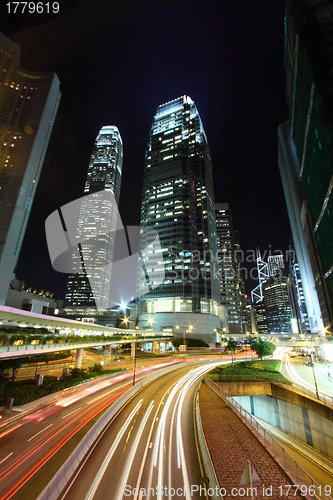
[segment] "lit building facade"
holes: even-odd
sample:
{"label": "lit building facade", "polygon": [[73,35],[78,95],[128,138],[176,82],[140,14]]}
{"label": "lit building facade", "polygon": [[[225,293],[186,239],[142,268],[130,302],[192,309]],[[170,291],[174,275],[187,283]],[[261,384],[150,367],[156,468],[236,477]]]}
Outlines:
{"label": "lit building facade", "polygon": [[[122,172],[123,154],[123,143],[117,127],[113,126],[104,126],[100,131],[95,141],[94,147],[89,164],[78,224],[78,235],[84,233],[87,239],[92,238],[92,243],[86,241],[81,244],[80,257],[73,255],[73,272],[69,275],[65,300],[64,312],[68,315],[77,314],[86,316],[90,309],[92,316],[96,315],[96,302],[98,301],[99,309],[108,310],[115,231],[110,231],[107,226],[103,232],[103,225],[108,226],[110,220],[116,220],[119,215],[118,208]],[[99,258],[105,264],[90,270],[95,275],[91,277],[94,281],[94,294],[87,275],[82,268],[82,261],[93,258],[98,262]],[[99,192],[111,192],[116,202],[112,204],[107,198],[101,202]],[[97,242],[101,255],[96,254],[96,243]]]}
{"label": "lit building facade", "polygon": [[269,333],[268,329],[266,313],[265,305],[263,300],[253,304],[253,308],[255,312],[255,320],[256,326],[254,334],[256,332],[261,335],[266,335]]}
{"label": "lit building facade", "polygon": [[238,274],[237,272],[238,286],[238,298],[240,314],[241,332],[243,333],[247,333],[249,329],[250,324],[248,320],[248,315],[246,309],[246,304],[245,281],[245,273],[242,267],[243,257],[243,252],[241,248],[240,241],[240,236],[239,231],[235,230],[233,231],[235,250],[235,256],[237,264]]}
{"label": "lit building facade", "polygon": [[322,318],[325,327],[333,324],[333,237],[332,224],[333,202],[332,194],[333,188],[333,151],[332,147],[333,133],[333,76],[332,72],[333,58],[331,33],[333,26],[333,4],[331,0],[314,0],[310,1],[296,0],[287,0],[285,37],[285,66],[287,77],[287,98],[290,114],[290,132],[295,145],[300,168],[300,174],[305,188],[310,216],[307,220],[311,223],[309,241],[315,240],[312,248],[316,255],[318,274],[314,274],[316,289],[321,302]]}
{"label": "lit building facade", "polygon": [[303,287],[300,272],[299,265],[296,259],[296,255],[293,243],[292,241],[289,246],[288,257],[289,272],[288,283],[288,288],[289,300],[291,308],[292,326],[296,334],[296,323],[297,325],[297,332],[305,334],[311,333],[307,312]]}
{"label": "lit building facade", "polygon": [[269,256],[267,260],[269,276],[275,276],[279,274],[279,270],[285,267],[283,255],[279,254],[275,255]]}
{"label": "lit building facade", "polygon": [[19,255],[45,156],[60,100],[59,81],[55,73],[35,73],[20,68],[20,47],[0,33],[0,305],[5,303],[10,284],[14,277],[14,271]]}
{"label": "lit building facade", "polygon": [[287,208],[296,256],[294,260],[298,263],[308,318],[310,331],[314,333],[322,330],[324,326],[323,318],[325,318],[325,323],[329,322],[329,318],[327,302],[323,293],[323,287],[319,286],[320,276],[324,273],[320,273],[316,262],[319,258],[319,252],[314,249],[315,240],[313,232],[313,224],[310,220],[310,214],[307,208],[306,194],[303,182],[300,173],[300,168],[296,150],[293,140],[290,134],[290,126],[289,122],[285,122],[278,127],[278,160],[280,172]]}
{"label": "lit building facade", "polygon": [[218,254],[219,276],[221,300],[221,304],[227,308],[228,314],[228,329],[229,333],[242,333],[241,303],[240,274],[240,266],[237,257],[235,242],[232,216],[229,204],[225,203],[215,203],[216,230]]}
{"label": "lit building facade", "polygon": [[[181,333],[185,329],[192,330],[191,337],[204,338],[213,343],[217,340],[214,330],[220,327],[218,308],[220,302],[213,186],[211,157],[204,129],[197,109],[193,101],[186,95],[158,107],[150,133],[144,171],[144,181],[141,214],[141,225],[153,227],[158,233],[162,248],[160,258],[164,259],[165,277],[163,284],[140,299],[139,322],[142,326],[153,320],[153,329],[168,329]],[[153,270],[147,269],[148,274]]]}
{"label": "lit building facade", "polygon": [[291,310],[288,292],[288,283],[289,273],[284,264],[283,255],[275,255],[268,258],[269,277],[263,285],[264,293],[264,302],[267,326],[269,333],[273,334],[288,333],[292,333]]}

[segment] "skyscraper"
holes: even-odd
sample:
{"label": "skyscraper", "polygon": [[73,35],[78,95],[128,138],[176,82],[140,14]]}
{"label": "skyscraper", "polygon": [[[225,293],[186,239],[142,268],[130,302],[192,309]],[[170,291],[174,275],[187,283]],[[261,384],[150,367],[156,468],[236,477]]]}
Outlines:
{"label": "skyscraper", "polygon": [[55,73],[37,73],[24,70],[19,67],[20,59],[20,47],[0,33],[0,304],[4,304],[11,281],[14,277],[14,271],[20,251],[49,141],[60,100],[59,81]]}
{"label": "skyscraper", "polygon": [[233,227],[232,217],[229,204],[225,203],[215,203],[216,228],[218,253],[219,276],[221,299],[221,304],[227,308],[228,314],[228,321],[229,333],[242,333],[241,301],[240,290],[240,264],[237,260],[237,253],[235,243],[235,233]]}
{"label": "skyscraper", "polygon": [[268,256],[267,262],[268,266],[269,276],[273,277],[277,274],[279,274],[279,270],[285,267],[283,255],[279,254],[275,255]]}
{"label": "skyscraper", "polygon": [[269,277],[263,286],[264,290],[264,301],[267,325],[269,332],[273,334],[278,333],[292,333],[291,311],[288,293],[288,280],[289,274],[284,264],[284,260],[282,255],[273,255],[268,257],[268,261]]}
{"label": "skyscraper", "polygon": [[289,299],[291,307],[292,324],[297,323],[299,332],[306,334],[311,333],[307,312],[302,282],[300,272],[299,265],[296,259],[296,255],[292,239],[289,246],[288,257],[289,268],[288,289]]}
{"label": "skyscraper", "polygon": [[333,321],[333,237],[332,224],[333,202],[332,194],[333,188],[333,151],[332,147],[333,135],[333,77],[332,72],[333,58],[331,33],[333,26],[333,4],[331,0],[287,0],[285,37],[285,66],[287,77],[287,98],[290,114],[290,132],[295,145],[300,168],[300,175],[305,187],[310,215],[308,220],[311,224],[309,238],[314,240],[312,247],[315,252],[316,265],[318,273],[314,275],[318,297],[324,297],[326,311],[322,310],[324,326],[332,325]]}
{"label": "skyscraper", "polygon": [[[325,296],[321,294],[321,300],[319,300],[315,278],[318,284],[319,273],[312,264],[315,258],[311,259],[311,255],[318,254],[313,247],[312,243],[313,239],[306,237],[310,232],[313,233],[312,228],[307,222],[303,223],[302,218],[302,207],[304,213],[305,208],[303,205],[306,200],[306,194],[303,182],[300,173],[300,168],[296,150],[293,140],[290,134],[290,126],[289,122],[285,122],[278,127],[278,160],[280,172],[288,213],[297,259],[293,259],[298,263],[300,276],[302,281],[302,287],[311,331],[316,332],[321,331],[324,325],[322,317],[329,323],[329,318]],[[321,286],[318,290],[322,290]]]}
{"label": "skyscraper", "polygon": [[[70,314],[78,308],[96,308],[96,301],[98,301],[101,309],[107,310],[109,299],[111,272],[114,244],[114,233],[105,228],[105,232],[100,232],[99,228],[103,228],[103,225],[108,225],[108,220],[118,218],[118,206],[110,206],[110,201],[106,199],[101,201],[98,193],[104,192],[111,192],[114,196],[115,202],[119,202],[123,157],[123,146],[121,137],[117,127],[113,126],[103,126],[96,138],[88,169],[84,192],[86,196],[82,198],[78,227],[78,234],[84,233],[88,240],[81,244],[80,259],[73,254],[73,273],[69,275],[65,301],[65,313]],[[94,294],[87,275],[81,267],[82,260],[92,258],[98,261],[98,255],[95,255],[96,243],[101,248],[103,264],[96,271],[94,278]]]}
{"label": "skyscraper", "polygon": [[144,171],[144,182],[141,215],[141,225],[154,227],[157,231],[161,242],[166,276],[163,284],[140,299],[140,325],[145,325],[150,320],[155,328],[167,328],[180,333],[185,329],[191,329],[193,337],[205,338],[212,343],[217,339],[213,330],[219,327],[218,307],[220,298],[219,289],[212,169],[210,153],[202,122],[194,102],[186,95],[158,107],[150,133]]}

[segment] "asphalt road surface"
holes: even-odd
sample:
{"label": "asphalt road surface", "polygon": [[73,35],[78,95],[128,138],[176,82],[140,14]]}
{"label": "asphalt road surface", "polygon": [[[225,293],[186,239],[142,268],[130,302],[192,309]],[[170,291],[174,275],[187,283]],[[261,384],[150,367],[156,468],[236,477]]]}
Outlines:
{"label": "asphalt road surface", "polygon": [[200,459],[197,450],[193,412],[194,393],[204,374],[215,365],[194,367],[186,366],[168,374],[150,384],[137,394],[121,411],[101,438],[72,482],[60,498],[64,500],[119,500],[130,498],[135,500],[148,499],[184,498],[190,500],[206,498],[199,494],[204,472],[201,467]]}
{"label": "asphalt road surface", "polygon": [[[10,421],[5,421],[0,424],[0,500],[14,499],[35,500],[54,474],[92,425],[113,402],[132,386],[133,373],[125,373],[111,378],[106,376],[79,386],[55,394],[53,400],[37,410],[21,416]],[[154,367],[138,368],[136,376],[137,381],[148,376],[157,369],[162,368],[161,364]]]}

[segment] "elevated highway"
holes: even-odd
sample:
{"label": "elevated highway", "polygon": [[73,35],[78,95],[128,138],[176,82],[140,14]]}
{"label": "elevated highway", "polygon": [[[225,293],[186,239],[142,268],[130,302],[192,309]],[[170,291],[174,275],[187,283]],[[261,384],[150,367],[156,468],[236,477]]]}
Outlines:
{"label": "elevated highway", "polygon": [[[74,349],[77,351],[76,362],[76,366],[80,367],[80,359],[82,355],[82,349],[91,347],[106,346],[131,342],[133,340],[137,343],[150,341],[156,344],[163,342],[167,342],[172,338],[172,334],[164,332],[140,329],[125,329],[107,327],[93,323],[84,322],[73,320],[69,320],[65,318],[34,313],[4,306],[0,306],[0,324],[5,327],[15,327],[22,328],[23,335],[25,328],[35,328],[37,334],[40,328],[47,328],[51,332],[64,333],[63,342],[59,343],[49,343],[43,344],[23,342],[17,345],[0,345],[0,359],[34,355]],[[77,336],[77,341],[71,342],[66,341],[66,334]],[[94,340],[88,340],[81,338],[88,335],[99,337]],[[100,337],[105,337],[102,341]]]}

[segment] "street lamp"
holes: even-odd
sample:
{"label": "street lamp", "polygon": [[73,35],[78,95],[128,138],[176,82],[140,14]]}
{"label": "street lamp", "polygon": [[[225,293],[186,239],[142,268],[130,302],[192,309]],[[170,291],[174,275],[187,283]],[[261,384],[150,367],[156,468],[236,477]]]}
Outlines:
{"label": "street lamp", "polygon": [[[186,343],[185,336],[186,328],[188,327],[184,327],[183,330],[183,361],[185,364]],[[194,325],[189,325],[188,330],[188,332],[192,332],[193,326]],[[178,325],[176,325],[176,328],[177,330],[181,327]]]}
{"label": "street lamp", "polygon": [[133,386],[135,385],[135,381],[136,363],[136,337],[138,329],[138,325],[135,326],[136,332],[133,332],[132,339],[134,334],[134,341],[133,339],[134,347],[134,360],[133,377]]}
{"label": "street lamp", "polygon": [[313,374],[314,381],[315,385],[317,399],[319,400],[319,394],[318,390],[317,383],[315,375],[314,366],[313,358],[313,354],[311,351],[310,355],[311,363]]}

